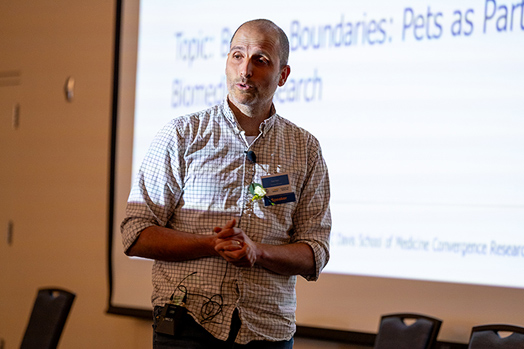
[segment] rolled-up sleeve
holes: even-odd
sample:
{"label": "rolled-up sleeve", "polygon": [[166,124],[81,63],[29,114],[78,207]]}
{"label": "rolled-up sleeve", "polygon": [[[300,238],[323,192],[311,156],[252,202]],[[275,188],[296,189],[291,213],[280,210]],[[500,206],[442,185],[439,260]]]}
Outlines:
{"label": "rolled-up sleeve", "polygon": [[315,274],[307,275],[302,275],[307,281],[316,281],[329,259],[329,242],[331,227],[331,215],[329,206],[330,196],[330,190],[328,170],[318,142],[314,137],[311,137],[309,142],[308,167],[307,177],[301,192],[300,198],[295,212],[293,217],[294,231],[292,242],[306,243],[310,246],[314,254],[316,270]]}
{"label": "rolled-up sleeve", "polygon": [[121,225],[122,242],[126,253],[144,229],[151,226],[167,226],[181,195],[181,179],[180,160],[177,150],[177,134],[175,124],[170,122],[156,136],[143,161],[131,190],[126,209],[126,216]]}

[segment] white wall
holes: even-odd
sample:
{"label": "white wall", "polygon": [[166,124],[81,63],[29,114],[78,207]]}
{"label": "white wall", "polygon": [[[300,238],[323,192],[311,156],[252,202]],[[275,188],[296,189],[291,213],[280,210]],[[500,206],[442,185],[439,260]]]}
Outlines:
{"label": "white wall", "polygon": [[[77,296],[60,343],[61,348],[151,348],[151,329],[150,322],[105,314],[108,290],[106,266],[112,81],[115,1],[93,0],[85,1],[43,0],[36,1],[2,0],[0,4],[0,301],[0,343],[3,338],[5,349],[19,348],[38,287],[59,286],[75,292]],[[67,102],[63,91],[66,79],[71,76],[77,81],[73,102]],[[18,102],[20,106],[19,129],[12,128],[12,108]],[[9,220],[13,222],[13,239],[8,244],[7,229]]]}

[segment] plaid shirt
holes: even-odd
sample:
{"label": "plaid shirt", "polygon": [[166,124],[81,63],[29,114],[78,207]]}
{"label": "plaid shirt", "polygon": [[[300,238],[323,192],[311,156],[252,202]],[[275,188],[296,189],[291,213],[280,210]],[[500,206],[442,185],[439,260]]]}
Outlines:
{"label": "plaid shirt", "polygon": [[[239,225],[254,242],[276,245],[300,242],[308,244],[314,252],[316,271],[311,275],[302,275],[309,280],[316,280],[329,258],[329,235],[331,226],[329,180],[327,170],[318,141],[311,134],[276,114],[262,122],[259,136],[249,145],[226,100],[221,104],[198,113],[174,119],[159,132],[146,155],[130,194],[125,219],[122,224],[123,245],[126,252],[145,227],[156,225],[196,234],[213,234],[213,227],[222,226],[231,218],[236,218]],[[191,315],[215,337],[223,340],[227,339],[233,311],[238,307],[242,325],[236,340],[243,345],[253,340],[281,341],[290,339],[294,335],[296,301],[295,290],[296,276],[282,276],[255,265],[251,268],[240,268],[227,263],[222,257],[214,256],[181,262],[154,261],[153,270],[153,290],[152,300],[153,306],[164,306],[174,292],[177,300],[187,293],[186,307]],[[261,176],[271,175],[288,172],[291,186],[296,196],[296,202],[265,206],[263,200],[253,201],[248,188],[252,182],[261,183]],[[256,164],[245,157],[248,149],[256,154]]]}

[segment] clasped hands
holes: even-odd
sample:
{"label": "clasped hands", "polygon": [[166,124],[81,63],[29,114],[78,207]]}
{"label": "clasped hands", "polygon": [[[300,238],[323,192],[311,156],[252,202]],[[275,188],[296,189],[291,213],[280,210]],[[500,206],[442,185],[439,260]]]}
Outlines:
{"label": "clasped hands", "polygon": [[257,245],[246,235],[242,229],[235,227],[236,223],[236,219],[231,219],[222,227],[216,227],[212,230],[217,234],[216,237],[215,250],[228,262],[238,267],[251,267],[255,264],[257,257]]}

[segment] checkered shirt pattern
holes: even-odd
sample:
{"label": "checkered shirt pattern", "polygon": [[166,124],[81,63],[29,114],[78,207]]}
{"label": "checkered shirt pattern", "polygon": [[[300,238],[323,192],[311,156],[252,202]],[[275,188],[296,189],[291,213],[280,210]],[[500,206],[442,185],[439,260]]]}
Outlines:
{"label": "checkered shirt pattern", "polygon": [[[316,280],[329,258],[329,236],[331,227],[329,177],[318,140],[308,132],[275,113],[261,124],[259,136],[249,145],[228,104],[227,98],[223,103],[203,111],[174,119],[157,134],[144,160],[131,191],[122,228],[123,247],[127,251],[144,228],[156,225],[196,234],[213,234],[213,227],[224,225],[230,218],[236,218],[239,226],[255,242],[277,245],[301,242],[309,245],[315,254],[316,272],[312,275],[302,275],[309,280]],[[282,276],[255,265],[251,268],[238,268],[218,256],[180,262],[155,261],[153,267],[153,289],[152,302],[154,306],[163,306],[174,292],[177,299],[187,292],[186,305],[191,315],[216,338],[227,339],[234,309],[238,308],[242,324],[236,342],[244,344],[254,340],[282,341],[291,339],[295,331],[296,298],[295,293],[296,276]],[[296,196],[296,202],[265,206],[263,200],[253,201],[248,189],[251,182],[261,183],[261,176],[280,174],[288,173],[291,186]],[[248,149],[256,154],[256,164],[245,157]]]}

